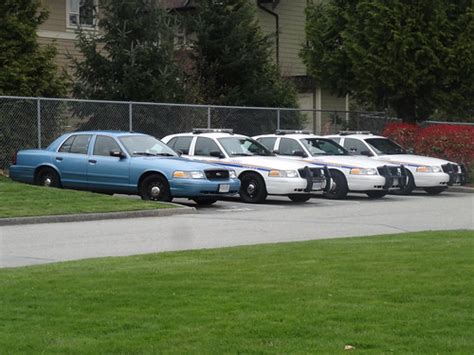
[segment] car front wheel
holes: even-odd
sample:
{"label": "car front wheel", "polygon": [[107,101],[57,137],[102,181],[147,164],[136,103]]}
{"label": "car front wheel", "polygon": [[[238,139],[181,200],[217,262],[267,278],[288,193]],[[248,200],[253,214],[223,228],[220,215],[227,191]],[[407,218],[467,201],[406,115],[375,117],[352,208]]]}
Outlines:
{"label": "car front wheel", "polygon": [[441,186],[439,187],[428,187],[424,188],[425,192],[430,195],[437,195],[441,193],[447,189],[447,187]]}
{"label": "car front wheel", "polygon": [[151,175],[144,178],[140,185],[139,192],[143,200],[161,201],[166,202],[170,202],[172,199],[167,179],[161,175],[155,174],[156,175]]}
{"label": "car front wheel", "polygon": [[322,195],[326,198],[331,199],[342,199],[346,197],[348,192],[348,185],[345,177],[344,174],[337,170],[330,170],[331,175],[334,185],[335,185],[331,191],[326,192]]}
{"label": "car front wheel", "polygon": [[241,198],[243,202],[250,203],[261,203],[265,201],[267,194],[265,183],[262,177],[255,173],[248,173],[240,177],[241,185],[239,193]]}
{"label": "car front wheel", "polygon": [[38,172],[36,177],[35,182],[38,185],[48,187],[61,187],[61,184],[59,176],[56,171],[51,168],[45,167],[46,168],[41,168]]}
{"label": "car front wheel", "polygon": [[292,195],[288,195],[289,199],[294,202],[301,203],[308,201],[311,197],[311,195],[303,194],[290,194]]}

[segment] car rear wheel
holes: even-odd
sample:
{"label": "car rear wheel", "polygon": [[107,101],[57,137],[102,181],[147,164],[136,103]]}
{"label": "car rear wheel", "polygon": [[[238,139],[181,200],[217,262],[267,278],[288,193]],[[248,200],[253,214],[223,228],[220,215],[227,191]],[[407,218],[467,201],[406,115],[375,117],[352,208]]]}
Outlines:
{"label": "car rear wheel", "polygon": [[330,169],[331,176],[334,184],[335,185],[331,191],[324,192],[323,195],[325,198],[332,199],[342,199],[346,197],[348,192],[348,185],[345,177],[344,174],[337,170]]}
{"label": "car rear wheel", "polygon": [[172,198],[170,191],[168,182],[164,176],[156,174],[154,175],[150,175],[144,178],[140,185],[139,192],[143,200],[161,201],[166,202],[171,202]]}
{"label": "car rear wheel", "polygon": [[239,177],[241,181],[241,185],[239,193],[241,198],[243,202],[250,203],[261,203],[265,201],[267,194],[265,183],[262,177],[255,173],[248,173]]}
{"label": "car rear wheel", "polygon": [[433,195],[437,195],[441,193],[447,189],[447,187],[442,186],[438,187],[427,187],[423,189],[428,193],[426,194]]}
{"label": "car rear wheel", "polygon": [[311,195],[301,194],[290,194],[292,195],[288,195],[289,199],[294,202],[302,203],[308,201],[311,197]]}
{"label": "car rear wheel", "polygon": [[55,170],[51,168],[45,167],[46,168],[41,168],[38,172],[36,176],[35,183],[38,185],[48,187],[61,187],[61,184],[59,176]]}
{"label": "car rear wheel", "polygon": [[217,199],[209,198],[195,198],[191,199],[198,205],[201,206],[209,206],[213,204],[217,201]]}
{"label": "car rear wheel", "polygon": [[407,173],[407,181],[406,185],[402,188],[398,190],[393,191],[392,193],[396,195],[407,195],[411,194],[414,189],[415,189],[415,185],[414,178],[411,172],[406,169]]}
{"label": "car rear wheel", "polygon": [[385,191],[370,191],[366,193],[370,199],[376,199],[384,197],[389,192]]}

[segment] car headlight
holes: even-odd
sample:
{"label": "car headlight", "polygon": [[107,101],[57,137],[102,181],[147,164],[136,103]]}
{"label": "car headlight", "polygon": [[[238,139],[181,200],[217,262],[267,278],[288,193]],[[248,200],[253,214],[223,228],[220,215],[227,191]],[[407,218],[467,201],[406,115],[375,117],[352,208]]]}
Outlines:
{"label": "car headlight", "polygon": [[350,174],[359,175],[377,175],[377,169],[373,168],[353,168],[350,170]]}
{"label": "car headlight", "polygon": [[174,171],[172,177],[173,175],[173,178],[195,179],[203,179],[205,178],[205,174],[201,171]]}
{"label": "car headlight", "polygon": [[295,170],[271,170],[268,174],[269,177],[281,177],[294,178],[298,177],[298,172]]}
{"label": "car headlight", "polygon": [[233,170],[229,170],[229,177],[233,179],[237,178],[236,172]]}
{"label": "car headlight", "polygon": [[417,167],[416,172],[425,173],[437,173],[442,172],[442,168],[437,166],[419,166],[421,167]]}

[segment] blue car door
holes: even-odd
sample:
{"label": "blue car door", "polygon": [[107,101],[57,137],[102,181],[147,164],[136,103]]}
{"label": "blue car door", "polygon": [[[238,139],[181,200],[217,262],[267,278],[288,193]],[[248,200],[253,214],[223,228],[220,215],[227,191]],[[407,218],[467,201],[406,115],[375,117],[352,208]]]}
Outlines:
{"label": "blue car door", "polygon": [[[129,190],[130,160],[113,137],[102,135],[97,135],[95,139],[93,149],[88,161],[88,184],[90,189],[99,190],[111,190],[115,191],[122,190]],[[111,156],[111,152],[120,153],[120,156]]]}
{"label": "blue car door", "polygon": [[66,139],[53,156],[53,163],[60,172],[62,185],[65,187],[82,188],[87,187],[88,152],[90,142],[91,142],[92,135],[88,134],[76,134],[78,135],[73,135]]}

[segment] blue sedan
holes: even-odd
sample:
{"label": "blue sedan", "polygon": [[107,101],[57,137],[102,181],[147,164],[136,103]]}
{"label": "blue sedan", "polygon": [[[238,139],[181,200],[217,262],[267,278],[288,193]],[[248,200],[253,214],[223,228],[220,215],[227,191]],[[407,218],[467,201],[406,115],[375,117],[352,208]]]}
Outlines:
{"label": "blue sedan", "polygon": [[187,197],[199,204],[206,205],[214,203],[218,197],[238,193],[241,184],[236,176],[235,171],[209,164],[196,162],[179,157],[177,153],[160,141],[151,136],[137,133],[102,131],[68,133],[61,136],[45,149],[23,150],[18,152],[9,170],[11,179],[17,181],[47,186],[87,190],[108,193],[139,194],[144,200],[170,201],[175,197]]}

